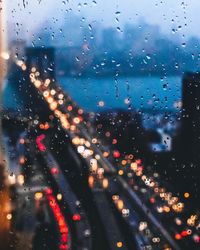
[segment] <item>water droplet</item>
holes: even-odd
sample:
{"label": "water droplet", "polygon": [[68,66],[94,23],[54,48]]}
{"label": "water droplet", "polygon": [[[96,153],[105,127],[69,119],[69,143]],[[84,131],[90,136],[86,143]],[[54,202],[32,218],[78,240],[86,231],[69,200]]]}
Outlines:
{"label": "water droplet", "polygon": [[121,27],[117,27],[117,31],[122,32],[120,28]]}
{"label": "water droplet", "polygon": [[173,27],[172,32],[174,35],[176,32],[176,31]]}
{"label": "water droplet", "polygon": [[151,58],[148,54],[146,57],[149,61]]}
{"label": "water droplet", "polygon": [[167,90],[167,84],[163,84],[163,90]]}

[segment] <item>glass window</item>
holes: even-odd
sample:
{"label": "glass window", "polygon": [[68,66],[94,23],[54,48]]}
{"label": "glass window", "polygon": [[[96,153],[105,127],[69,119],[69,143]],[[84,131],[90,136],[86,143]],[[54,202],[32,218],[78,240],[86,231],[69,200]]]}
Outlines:
{"label": "glass window", "polygon": [[200,141],[200,38],[198,25],[200,2],[196,0],[174,1],[89,0],[74,1],[70,0],[16,0],[14,1],[1,1],[0,6],[0,147],[0,249],[29,250],[113,250],[117,249],[130,250],[183,250],[200,248],[199,188],[200,182],[199,155]]}

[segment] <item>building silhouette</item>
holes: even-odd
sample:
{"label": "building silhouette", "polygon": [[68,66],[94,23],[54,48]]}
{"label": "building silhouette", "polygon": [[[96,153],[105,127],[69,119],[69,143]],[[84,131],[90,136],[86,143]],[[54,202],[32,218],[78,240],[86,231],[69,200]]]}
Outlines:
{"label": "building silhouette", "polygon": [[182,111],[181,126],[179,138],[179,142],[176,146],[176,152],[178,152],[178,168],[176,169],[176,173],[178,176],[178,182],[180,182],[184,192],[186,190],[191,193],[191,197],[194,198],[193,203],[198,202],[200,195],[199,191],[200,189],[200,179],[199,175],[200,163],[200,73],[187,73],[183,76],[182,85]]}
{"label": "building silhouette", "polygon": [[26,63],[28,72],[31,72],[32,67],[35,67],[40,73],[40,78],[43,80],[47,78],[54,79],[55,77],[55,65],[54,52],[54,48],[44,48],[38,47],[36,48],[26,48],[26,59],[27,57]]}
{"label": "building silhouette", "polygon": [[22,70],[20,66],[18,66],[15,62],[11,63],[10,68],[8,75],[8,83],[12,88],[14,93],[20,100],[20,112],[24,114],[24,116],[32,118],[38,117],[45,120],[48,119],[51,112],[49,110],[46,103],[43,101],[43,97],[39,91],[30,80],[30,76],[31,72],[36,71],[34,72],[39,72],[38,79],[44,82],[47,78],[54,82],[55,80],[55,73],[54,52],[54,48],[44,48],[38,47],[40,48],[25,48],[25,63],[26,67]]}
{"label": "building silhouette", "polygon": [[182,156],[185,162],[186,163],[191,162],[195,164],[199,162],[200,154],[199,155],[200,145],[200,73],[188,73],[183,76],[182,93],[182,102],[183,104],[182,109],[181,138]]}

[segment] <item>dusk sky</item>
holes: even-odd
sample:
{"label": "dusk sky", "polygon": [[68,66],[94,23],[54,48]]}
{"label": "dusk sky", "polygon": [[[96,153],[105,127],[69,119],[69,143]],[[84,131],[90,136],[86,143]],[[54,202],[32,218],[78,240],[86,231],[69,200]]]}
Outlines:
{"label": "dusk sky", "polygon": [[[10,0],[7,5],[7,14],[10,23],[18,23],[22,26],[24,31],[29,31],[24,33],[25,38],[29,38],[32,31],[43,24],[45,20],[56,18],[61,22],[64,15],[67,15],[67,11],[72,12],[82,17],[85,17],[87,21],[91,23],[97,21],[105,26],[119,26],[121,29],[125,23],[137,23],[139,20],[144,18],[148,23],[157,24],[159,25],[164,33],[170,34],[173,26],[174,27],[182,26],[179,30],[180,35],[190,36],[195,35],[200,37],[200,32],[199,28],[200,18],[199,12],[200,8],[200,0],[184,0],[186,1],[178,0],[142,0],[138,1],[134,0],[86,0],[82,1],[70,0],[24,0]],[[120,20],[116,23],[116,16]]]}

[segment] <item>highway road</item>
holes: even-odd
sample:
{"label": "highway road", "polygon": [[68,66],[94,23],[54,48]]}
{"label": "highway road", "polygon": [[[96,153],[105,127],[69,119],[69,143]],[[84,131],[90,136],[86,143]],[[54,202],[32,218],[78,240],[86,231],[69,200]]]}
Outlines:
{"label": "highway road", "polygon": [[[96,134],[96,129],[92,126],[91,121],[87,119],[83,109],[78,106],[59,86],[53,79],[40,79],[36,68],[32,67],[27,79],[37,91],[37,96],[44,104],[44,113],[50,113],[49,119],[44,122],[41,112],[35,121],[29,124],[27,148],[24,152],[26,160],[30,158],[30,166],[36,165],[33,175],[39,171],[45,179],[49,189],[43,191],[48,199],[55,201],[58,208],[61,219],[66,220],[71,237],[71,244],[68,248],[77,249],[113,250],[118,248],[143,250],[150,249],[179,250],[192,248],[197,250],[200,242],[199,229],[199,215],[188,211],[183,201],[170,191],[157,173],[149,171],[145,167],[141,159],[137,159],[132,155],[125,155],[117,150],[113,149],[112,145],[106,145],[103,139]],[[24,167],[27,177],[31,176],[30,168]],[[25,165],[21,155],[21,164]]]}

